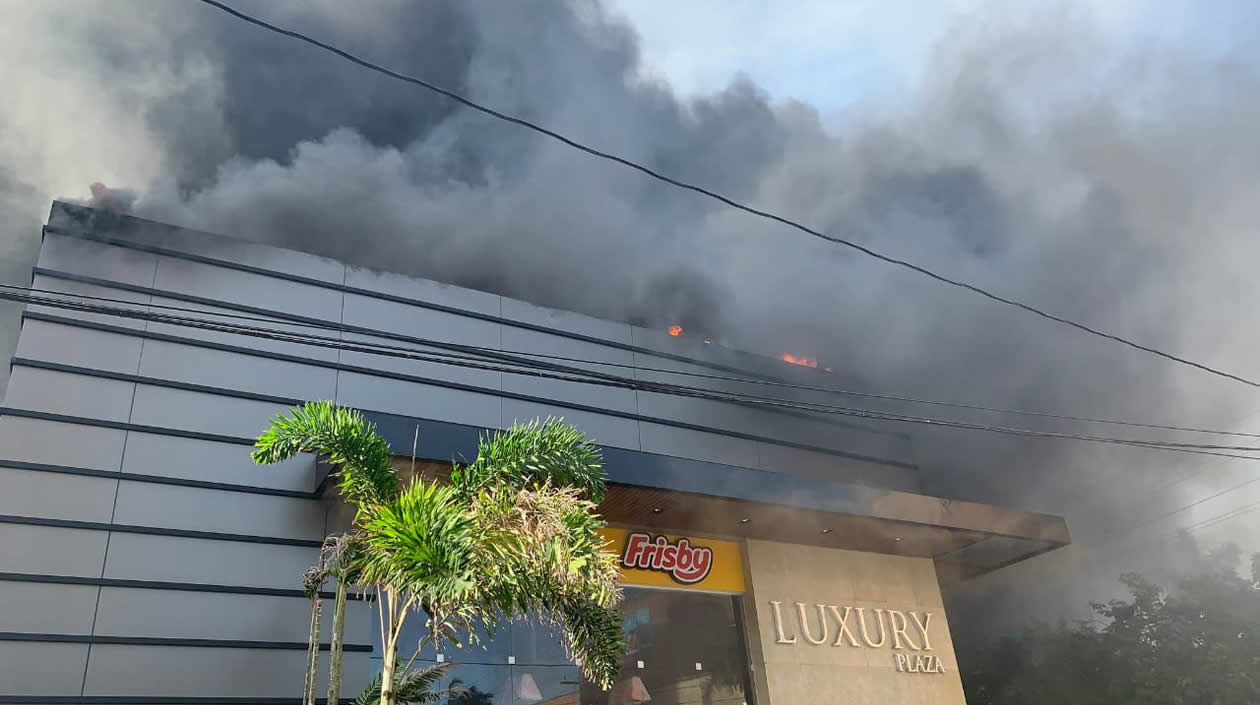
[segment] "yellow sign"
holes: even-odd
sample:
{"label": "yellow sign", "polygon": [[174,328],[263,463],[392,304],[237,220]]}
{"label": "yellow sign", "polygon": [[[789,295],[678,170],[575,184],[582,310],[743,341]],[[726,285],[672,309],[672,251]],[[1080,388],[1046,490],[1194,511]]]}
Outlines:
{"label": "yellow sign", "polygon": [[599,532],[610,544],[607,549],[617,554],[623,585],[681,589],[738,594],[745,591],[741,546],[733,542],[694,537],[667,535],[639,530],[614,528],[608,527]]}

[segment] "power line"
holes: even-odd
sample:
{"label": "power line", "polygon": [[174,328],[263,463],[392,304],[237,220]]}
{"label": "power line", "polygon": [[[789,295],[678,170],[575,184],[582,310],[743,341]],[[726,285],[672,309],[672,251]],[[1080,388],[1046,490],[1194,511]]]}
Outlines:
{"label": "power line", "polygon": [[460,94],[422,79],[396,72],[298,32],[282,28],[237,10],[217,0],[198,0],[243,21],[314,46],[368,69],[440,94],[465,106],[500,120],[521,126],[598,158],[616,163],[678,188],[696,193],[758,217],[782,224],[828,242],[850,248],[887,263],[906,268],[945,284],[969,291],[994,301],[1120,344],[1222,377],[1260,388],[1259,382],[1163,351],[1041,309],[1037,307],[987,290],[979,286],[952,278],[906,260],[887,255],[852,240],[826,234],[786,217],[753,207],[698,185],[665,175],[649,167],[620,156],[594,148],[531,121],[504,113],[476,102]]}
{"label": "power line", "polygon": [[[349,342],[341,339],[263,328],[85,304],[0,293],[1,298],[108,315],[137,318],[158,322],[329,348],[468,367],[490,371],[524,374],[567,381],[695,397],[731,403],[784,408],[816,413],[1002,433],[1021,436],[1110,443],[1156,449],[1175,450],[1227,457],[1254,459],[1260,458],[1208,451],[1237,451],[1260,452],[1260,447],[1186,443],[1156,440],[1115,438],[1078,434],[1070,434],[972,423],[836,406],[736,393],[719,393],[703,388],[655,383],[572,368],[538,366],[528,361],[510,361],[496,365],[484,363],[481,358],[445,355],[438,353],[417,353],[413,349],[367,342]],[[568,374],[544,373],[541,369],[559,370]]]}
{"label": "power line", "polygon": [[[500,353],[606,367],[618,368],[718,381],[882,400],[1051,419],[1203,434],[1255,438],[1260,438],[1260,433],[1221,430],[1189,426],[1162,424],[996,407],[866,392],[824,386],[806,385],[749,377],[742,377],[587,359],[568,356],[440,341],[417,337],[412,337],[417,344],[446,347],[481,353]],[[142,304],[114,298],[64,292],[53,290],[0,284],[0,289],[73,297],[118,304],[142,306],[242,320],[281,324],[288,326],[345,332],[356,332],[341,324],[285,321],[282,314],[272,317],[227,313],[187,307],[149,303]]]}
{"label": "power line", "polygon": [[1249,514],[1260,509],[1260,502],[1254,502],[1229,512],[1208,519],[1197,523],[1183,529],[1188,532],[1192,532],[1199,529],[1206,528],[1243,515]]}
{"label": "power line", "polygon": [[782,408],[823,414],[982,431],[1018,436],[1060,439],[1115,444],[1143,448],[1255,460],[1260,457],[1220,451],[1260,452],[1260,447],[1185,443],[1155,440],[1119,438],[1050,432],[963,422],[801,402],[777,398],[713,392],[702,388],[655,383],[603,374],[590,376],[582,370],[569,370],[567,375],[533,365],[527,361],[492,364],[473,358],[409,351],[402,348],[301,333],[92,304],[85,304],[53,298],[0,292],[0,298],[38,305],[131,318],[353,352],[359,352],[504,373],[526,375],[563,381],[646,391],[760,407]]}

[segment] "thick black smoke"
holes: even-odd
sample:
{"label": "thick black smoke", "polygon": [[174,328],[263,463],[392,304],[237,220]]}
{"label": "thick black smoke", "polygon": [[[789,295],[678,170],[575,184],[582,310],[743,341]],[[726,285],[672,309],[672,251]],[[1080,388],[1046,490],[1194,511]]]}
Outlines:
{"label": "thick black smoke", "polygon": [[[1000,406],[1217,426],[1236,425],[1251,411],[1251,397],[1238,387],[1016,312],[676,190],[193,4],[116,1],[102,4],[52,3],[22,12],[27,32],[10,37],[78,113],[46,115],[41,139],[75,146],[43,154],[6,139],[4,152],[38,192],[68,188],[69,156],[102,170],[79,181],[120,179],[140,188],[140,215],[494,291],[546,305],[657,327],[679,323],[739,348],[817,356],[866,390]],[[712,95],[685,98],[643,74],[634,30],[593,4],[549,0],[338,3],[242,2],[242,8],[658,169],[1064,315],[1254,377],[1255,223],[1260,221],[1260,99],[1253,56],[1215,64],[1158,44],[1122,53],[1103,45],[1089,27],[1053,12],[1024,23],[994,23],[948,35],[905,112],[829,132],[809,105],[776,102],[745,78]],[[957,431],[918,434],[926,491],[1065,514],[1082,546],[1027,564],[1044,590],[1024,593],[1021,609],[1045,596],[1048,614],[1084,576],[1109,575],[1159,549],[1158,535],[1091,551],[1109,537],[1252,471],[1249,465],[1122,448],[1011,439]],[[975,414],[964,418],[1069,431],[1080,426]],[[38,120],[0,112],[1,128],[30,137]]]}

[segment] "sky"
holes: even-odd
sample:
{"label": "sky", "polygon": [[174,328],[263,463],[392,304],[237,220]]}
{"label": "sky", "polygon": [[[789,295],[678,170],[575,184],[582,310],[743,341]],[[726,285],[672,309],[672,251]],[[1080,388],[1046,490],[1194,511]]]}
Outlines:
{"label": "sky", "polygon": [[951,36],[1005,23],[1014,24],[1039,16],[1069,17],[1094,27],[1105,41],[1118,50],[1159,42],[1208,57],[1226,58],[1251,38],[1240,24],[1240,12],[1260,24],[1260,4],[1243,0],[1092,0],[995,2],[991,0],[785,0],[773,3],[696,0],[682,4],[666,0],[611,0],[610,8],[626,17],[640,34],[647,74],[666,77],[679,91],[701,94],[718,91],[737,74],[746,74],[778,100],[801,100],[817,107],[828,124],[840,130],[850,121],[902,109],[917,89],[936,52]]}

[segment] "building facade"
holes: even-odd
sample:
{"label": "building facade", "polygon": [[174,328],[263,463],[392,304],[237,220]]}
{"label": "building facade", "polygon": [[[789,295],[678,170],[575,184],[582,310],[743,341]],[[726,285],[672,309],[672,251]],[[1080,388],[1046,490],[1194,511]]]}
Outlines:
{"label": "building facade", "polygon": [[[900,432],[826,415],[740,403],[730,393],[768,394],[750,379],[821,384],[820,372],[655,331],[543,308],[489,293],[358,268],[324,258],[56,202],[47,224],[27,306],[0,418],[0,701],[12,703],[298,703],[309,609],[299,581],[325,536],[344,523],[344,506],[325,485],[327,468],[312,456],[265,468],[251,464],[248,447],[272,417],[305,400],[329,399],[364,412],[408,463],[413,453],[434,472],[475,454],[479,434],[536,418],[564,417],[600,444],[612,487],[602,509],[624,569],[623,625],[632,646],[617,686],[605,693],[584,684],[544,624],[512,623],[480,649],[420,653],[420,661],[455,660],[461,703],[890,703],[961,703],[963,699],[940,587],[1067,544],[1068,534],[1061,518],[920,495],[912,439]],[[353,696],[377,670],[380,651],[372,606],[354,599],[347,616],[344,696]]]}

